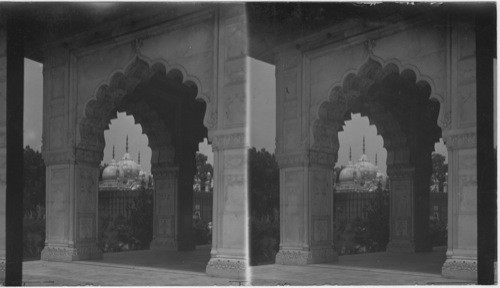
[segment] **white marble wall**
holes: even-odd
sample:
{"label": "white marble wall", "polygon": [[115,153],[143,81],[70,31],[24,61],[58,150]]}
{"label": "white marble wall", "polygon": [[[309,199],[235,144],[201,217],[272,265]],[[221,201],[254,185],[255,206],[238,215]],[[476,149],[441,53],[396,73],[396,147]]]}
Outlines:
{"label": "white marble wall", "polygon": [[[281,170],[281,239],[280,250],[276,259],[278,263],[302,264],[311,262],[311,256],[304,256],[311,247],[311,239],[315,238],[309,222],[313,217],[310,210],[316,194],[321,194],[321,188],[312,186],[312,182],[322,177],[306,167],[310,162],[310,154],[300,152],[314,146],[314,141],[323,141],[317,146],[338,149],[336,140],[327,137],[315,138],[314,121],[319,118],[320,105],[328,101],[333,88],[342,84],[347,74],[356,72],[371,56],[383,65],[394,64],[401,71],[408,69],[414,72],[417,77],[416,82],[422,80],[427,82],[431,89],[430,97],[440,103],[440,111],[437,123],[443,131],[443,136],[449,149],[449,231],[448,258],[443,268],[443,275],[452,277],[474,279],[476,271],[476,211],[475,112],[475,44],[473,27],[462,19],[456,22],[443,19],[441,25],[430,24],[420,19],[384,26],[362,34],[363,26],[355,23],[346,31],[337,31],[335,27],[325,29],[333,35],[341,32],[346,35],[344,40],[330,43],[323,37],[313,36],[293,47],[284,45],[276,57],[277,85],[277,157]],[[404,211],[393,208],[394,222],[393,229],[398,230],[403,238],[412,237],[413,229],[409,224],[415,212],[410,206]],[[408,193],[406,202],[414,197],[411,187],[414,179],[410,174],[392,183]],[[396,150],[394,155],[388,155],[388,161],[408,162],[397,160],[408,154],[403,150]],[[323,158],[331,158],[334,166],[336,157],[327,153]],[[349,37],[349,31],[357,31],[355,37]],[[329,127],[318,127],[322,131]],[[320,181],[327,187],[327,181]],[[284,250],[294,250],[287,254]],[[367,43],[375,44],[368,48]],[[291,258],[304,260],[296,261]]]}

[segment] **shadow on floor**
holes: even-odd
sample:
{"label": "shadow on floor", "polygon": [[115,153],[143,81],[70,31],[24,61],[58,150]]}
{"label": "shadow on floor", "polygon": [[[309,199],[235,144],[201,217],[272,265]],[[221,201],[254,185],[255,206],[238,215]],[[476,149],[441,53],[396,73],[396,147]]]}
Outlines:
{"label": "shadow on floor", "polygon": [[382,252],[351,255],[339,256],[339,260],[333,263],[317,264],[320,265],[326,265],[347,267],[369,269],[379,269],[401,271],[417,273],[426,273],[440,275],[441,273],[441,269],[446,259],[446,247],[435,247],[433,252],[419,253],[392,253]]}
{"label": "shadow on floor", "polygon": [[143,267],[156,268],[194,272],[205,273],[206,266],[210,258],[210,253],[211,245],[200,245],[193,251],[184,251],[180,252],[176,251],[163,251],[145,250],[129,251],[113,253],[107,253],[103,254],[103,259],[95,260],[83,261],[89,263],[97,263],[105,265]]}

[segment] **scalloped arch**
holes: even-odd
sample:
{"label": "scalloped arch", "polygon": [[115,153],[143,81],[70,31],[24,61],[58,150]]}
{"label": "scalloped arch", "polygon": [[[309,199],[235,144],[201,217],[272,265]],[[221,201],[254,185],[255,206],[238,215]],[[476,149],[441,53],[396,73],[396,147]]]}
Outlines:
{"label": "scalloped arch", "polygon": [[[396,117],[393,113],[402,114],[391,106],[389,110],[383,106],[371,100],[384,91],[384,93],[390,92],[397,97],[401,97],[401,91],[412,91],[412,93],[430,101],[424,107],[428,110],[436,109],[435,104],[439,102],[439,111],[435,124],[438,125],[438,120],[442,113],[443,99],[440,95],[432,94],[435,90],[433,81],[427,77],[421,75],[416,66],[404,65],[395,60],[383,62],[371,54],[356,71],[351,70],[344,74],[340,82],[336,82],[331,86],[327,98],[317,107],[316,119],[313,123],[312,132],[313,141],[312,148],[322,150],[331,151],[335,154],[338,153],[338,132],[341,131],[348,111],[360,113],[364,116],[370,115],[370,123],[377,125],[377,133],[384,138],[384,147],[389,150],[408,151],[411,139],[407,136],[404,127],[409,127],[408,120],[401,116]],[[404,98],[395,99],[404,106]],[[417,90],[406,90],[409,84]],[[403,162],[409,163],[410,158],[406,158]],[[434,112],[425,112],[432,117]],[[433,132],[437,130],[430,127]],[[399,153],[404,154],[409,156],[409,153]]]}
{"label": "scalloped arch", "polygon": [[[133,114],[135,119],[143,128],[143,133],[148,135],[149,142],[151,147],[158,145],[168,145],[172,138],[171,135],[160,135],[157,131],[166,131],[165,125],[155,111],[150,108],[144,103],[141,105],[132,105],[122,102],[125,96],[132,93],[139,84],[149,80],[156,75],[160,74],[190,88],[196,88],[195,100],[205,102],[205,120],[211,108],[210,98],[202,93],[201,84],[198,78],[188,74],[182,65],[168,65],[167,61],[159,60],[154,62],[142,56],[137,56],[128,63],[124,69],[117,69],[111,72],[107,80],[101,82],[96,88],[92,97],[85,103],[83,115],[79,122],[78,128],[80,137],[77,147],[84,150],[90,150],[102,153],[104,146],[104,130],[108,129],[109,122],[112,118],[111,112],[114,110],[121,110],[125,109]],[[204,125],[207,126],[205,123],[210,121],[204,121]]]}

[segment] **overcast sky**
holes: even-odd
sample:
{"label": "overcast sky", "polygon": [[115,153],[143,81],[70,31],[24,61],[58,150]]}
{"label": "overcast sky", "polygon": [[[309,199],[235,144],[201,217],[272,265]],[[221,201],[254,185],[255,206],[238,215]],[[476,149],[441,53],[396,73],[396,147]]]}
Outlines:
{"label": "overcast sky", "polygon": [[[276,124],[275,115],[276,105],[275,70],[273,65],[250,59],[250,106],[251,111],[250,144],[258,149],[263,148],[270,152],[274,153],[275,147]],[[352,147],[352,155],[353,161],[357,161],[362,153],[362,139],[365,135],[366,143],[366,154],[371,162],[375,163],[375,154],[377,154],[379,168],[385,172],[387,154],[383,146],[383,138],[377,134],[375,125],[370,126],[367,117],[362,117],[358,114],[352,114],[352,120],[345,123],[344,131],[339,133],[340,148],[337,166],[346,165],[349,157],[349,147]],[[106,144],[103,162],[109,163],[112,156],[112,146],[115,145],[115,159],[119,161],[125,152],[125,141],[127,134],[129,138],[129,153],[136,162],[139,150],[141,155],[141,164],[144,170],[150,172],[150,164],[151,150],[148,146],[147,136],[142,134],[142,128],[135,124],[132,116],[127,116],[123,113],[118,113],[118,118],[111,121],[110,129],[105,131],[105,138]],[[43,86],[42,65],[30,60],[25,60],[25,96],[24,143],[37,150],[41,149],[43,93]],[[206,138],[204,143],[200,143],[200,152],[208,156],[208,162],[213,164],[213,156],[211,145],[207,145]],[[436,152],[447,156],[446,149],[442,141],[435,146]]]}

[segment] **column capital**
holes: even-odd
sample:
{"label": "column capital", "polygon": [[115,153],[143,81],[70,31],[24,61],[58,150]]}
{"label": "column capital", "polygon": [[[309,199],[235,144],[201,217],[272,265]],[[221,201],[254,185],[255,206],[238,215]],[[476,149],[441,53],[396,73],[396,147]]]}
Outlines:
{"label": "column capital", "polygon": [[299,152],[287,153],[281,153],[276,155],[276,159],[280,168],[284,168],[302,166],[318,166],[333,169],[336,163],[337,159],[337,155],[334,153],[327,152],[316,150],[304,150]]}
{"label": "column capital", "polygon": [[453,150],[456,149],[474,148],[477,147],[477,139],[476,128],[470,128],[472,129],[449,130],[443,131],[443,140],[448,148]]}
{"label": "column capital", "polygon": [[157,177],[177,177],[179,170],[179,168],[174,166],[162,164],[161,163],[157,163],[152,165],[151,170],[152,175],[157,179],[159,178]]}
{"label": "column capital", "polygon": [[232,132],[234,133],[220,134],[216,134],[211,137],[211,143],[214,151],[243,148],[249,147],[246,138],[245,132]]}
{"label": "column capital", "polygon": [[414,177],[415,172],[415,168],[410,166],[402,165],[392,165],[388,167],[387,168],[387,174],[391,180],[406,179]]}
{"label": "column capital", "polygon": [[89,164],[93,166],[98,166],[101,161],[102,161],[103,157],[103,151],[80,149],[82,148],[75,148],[74,156],[74,160],[79,164]]}
{"label": "column capital", "polygon": [[75,159],[74,151],[71,149],[65,149],[63,150],[43,151],[42,154],[45,165],[48,166],[62,164],[67,164],[74,163]]}

